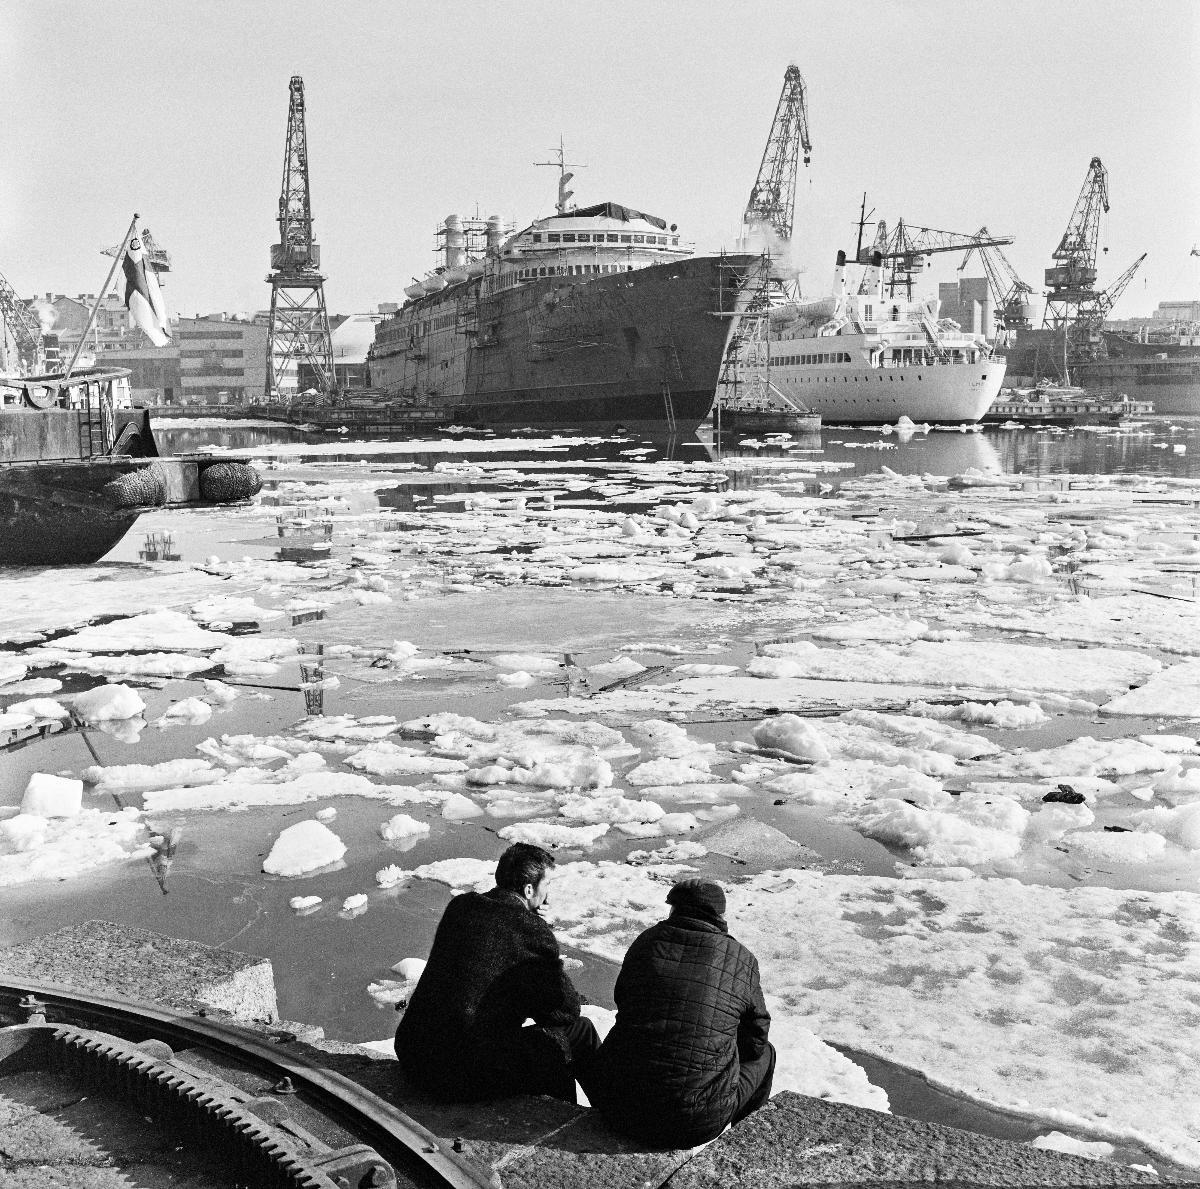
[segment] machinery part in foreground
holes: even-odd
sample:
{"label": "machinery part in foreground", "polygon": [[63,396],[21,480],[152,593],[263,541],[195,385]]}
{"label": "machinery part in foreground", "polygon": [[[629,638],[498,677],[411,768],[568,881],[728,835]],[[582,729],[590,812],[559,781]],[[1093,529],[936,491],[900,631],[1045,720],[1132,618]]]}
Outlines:
{"label": "machinery part in foreground", "polygon": [[[154,1005],[80,993],[64,987],[3,977],[0,983],[0,1016],[28,1018],[28,1024],[0,1029],[0,1071],[13,1060],[21,1067],[35,1067],[40,1054],[54,1053],[60,1071],[82,1073],[117,1098],[191,1118],[182,1125],[202,1138],[216,1133],[235,1140],[240,1160],[271,1171],[249,1183],[323,1189],[385,1189],[396,1184],[396,1174],[421,1173],[424,1181],[458,1189],[498,1189],[496,1176],[442,1145],[438,1138],[410,1117],[346,1077],[290,1053],[281,1052],[252,1031],[172,1012]],[[298,1153],[284,1131],[265,1120],[280,1113],[278,1099],[265,1103],[231,1094],[228,1101],[205,1079],[192,1078],[186,1068],[174,1063],[173,1047],[209,1052],[234,1062],[261,1077],[280,1094],[294,1091],[311,1107],[361,1142],[332,1151]]]}

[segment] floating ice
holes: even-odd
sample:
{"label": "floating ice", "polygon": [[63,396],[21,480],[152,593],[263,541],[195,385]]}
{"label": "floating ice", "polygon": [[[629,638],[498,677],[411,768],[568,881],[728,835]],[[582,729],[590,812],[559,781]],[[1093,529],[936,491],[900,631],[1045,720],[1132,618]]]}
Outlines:
{"label": "floating ice", "polygon": [[365,893],[358,893],[345,898],[342,905],[341,911],[344,913],[352,913],[358,915],[367,908],[368,898]]}
{"label": "floating ice", "polygon": [[39,816],[45,818],[70,818],[77,815],[82,807],[83,781],[35,771],[29,778],[22,798],[20,810],[21,814]]}
{"label": "floating ice", "polygon": [[1143,864],[1159,859],[1163,856],[1166,849],[1166,839],[1159,833],[1123,830],[1119,832],[1085,831],[1067,833],[1062,838],[1062,842],[1073,853],[1080,854],[1092,859],[1116,863]]}
{"label": "floating ice", "polygon": [[158,609],[99,625],[88,627],[55,640],[55,647],[85,653],[119,653],[129,651],[149,651],[153,649],[184,651],[188,650],[211,651],[229,643],[229,636],[201,628],[187,615],[177,611]]}
{"label": "floating ice", "polygon": [[445,801],[442,806],[442,816],[449,819],[461,820],[482,815],[485,811],[475,802],[470,798],[454,792]]}
{"label": "floating ice", "polygon": [[192,697],[171,704],[163,713],[159,721],[160,725],[180,724],[193,725],[200,725],[212,717],[213,709],[209,703],[197,697]]}
{"label": "floating ice", "polygon": [[123,684],[101,686],[75,696],[73,703],[74,712],[84,721],[93,723],[134,718],[145,709],[145,704],[134,690]]}
{"label": "floating ice", "polygon": [[1052,1131],[1044,1135],[1037,1136],[1029,1142],[1029,1146],[1040,1149],[1062,1152],[1091,1159],[1102,1160],[1111,1157],[1115,1149],[1113,1145],[1104,1141],[1083,1141],[1058,1131]]}
{"label": "floating ice", "polygon": [[422,834],[430,831],[430,825],[426,822],[415,819],[408,815],[402,813],[396,815],[381,825],[379,829],[380,835],[386,842]]}
{"label": "floating ice", "polygon": [[322,897],[314,895],[308,896],[298,896],[292,897],[289,901],[289,906],[294,910],[298,912],[303,912],[314,908],[318,906],[322,903]]}
{"label": "floating ice", "polygon": [[345,763],[352,768],[377,775],[418,774],[465,771],[468,765],[459,760],[429,755],[416,749],[399,745],[384,739],[345,758]]}
{"label": "floating ice", "polygon": [[546,822],[524,822],[501,828],[498,832],[500,837],[509,842],[522,842],[553,849],[562,848],[587,848],[607,833],[610,827],[607,823],[589,825],[571,826]]}
{"label": "floating ice", "polygon": [[284,829],[275,841],[262,866],[264,872],[277,876],[298,877],[340,861],[346,853],[346,846],[336,835],[320,822],[312,820],[297,823]]}
{"label": "floating ice", "polygon": [[20,715],[26,715],[33,720],[60,720],[70,717],[70,711],[56,700],[48,698],[35,698],[10,704],[4,713]]}
{"label": "floating ice", "polygon": [[819,762],[828,760],[831,754],[818,729],[812,723],[793,714],[785,714],[768,719],[757,725],[752,732],[755,741],[760,747],[782,751],[797,758]]}
{"label": "floating ice", "polygon": [[410,879],[411,873],[394,864],[392,864],[376,872],[376,882],[381,889],[389,889],[400,885]]}
{"label": "floating ice", "polygon": [[137,809],[129,807],[117,812],[85,808],[73,817],[54,819],[23,813],[0,821],[0,887],[17,885],[40,880],[66,880],[103,866],[146,857],[152,852]]}

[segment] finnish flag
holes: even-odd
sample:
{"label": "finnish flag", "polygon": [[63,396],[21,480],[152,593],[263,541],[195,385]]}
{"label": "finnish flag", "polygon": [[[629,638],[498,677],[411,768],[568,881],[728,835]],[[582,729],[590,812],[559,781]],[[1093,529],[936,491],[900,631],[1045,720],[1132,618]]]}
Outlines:
{"label": "finnish flag", "polygon": [[155,346],[161,347],[170,344],[166,308],[154,269],[149,267],[140,229],[136,225],[129,239],[123,261],[123,269],[125,288],[124,301],[134,321]]}

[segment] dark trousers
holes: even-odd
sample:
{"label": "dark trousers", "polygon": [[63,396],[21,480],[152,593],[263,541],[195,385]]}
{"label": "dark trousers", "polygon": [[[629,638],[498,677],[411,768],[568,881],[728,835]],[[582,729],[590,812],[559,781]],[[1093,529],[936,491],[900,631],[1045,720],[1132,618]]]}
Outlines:
{"label": "dark trousers", "polygon": [[573,1103],[576,1099],[575,1081],[584,1082],[600,1047],[599,1037],[593,1024],[588,1018],[581,1016],[565,1027],[528,1026],[509,1037],[505,1046],[504,1071],[500,1079],[508,1093],[544,1094]]}
{"label": "dark trousers", "polygon": [[770,1098],[776,1061],[776,1050],[768,1041],[764,1052],[753,1061],[741,1062],[737,1102],[731,1120],[731,1124],[736,1124],[761,1107]]}
{"label": "dark trousers", "polygon": [[520,1094],[549,1095],[572,1103],[576,1101],[575,1080],[584,1078],[599,1049],[600,1041],[593,1024],[584,1016],[563,1027],[528,1026],[494,1035],[464,1051],[434,1044],[414,1052],[398,1043],[397,1056],[402,1072],[419,1087],[439,1098],[450,1101],[476,1101],[504,1098]]}

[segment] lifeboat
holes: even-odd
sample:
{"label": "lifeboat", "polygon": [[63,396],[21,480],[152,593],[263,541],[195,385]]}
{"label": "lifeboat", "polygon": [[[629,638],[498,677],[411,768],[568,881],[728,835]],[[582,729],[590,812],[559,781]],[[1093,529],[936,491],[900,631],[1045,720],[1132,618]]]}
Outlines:
{"label": "lifeboat", "polygon": [[415,299],[421,296],[425,291],[421,283],[418,282],[405,287],[403,291],[406,297],[410,299]]}
{"label": "lifeboat", "polygon": [[447,287],[447,282],[443,274],[433,274],[423,279],[421,283],[423,291],[427,293],[437,292]]}

